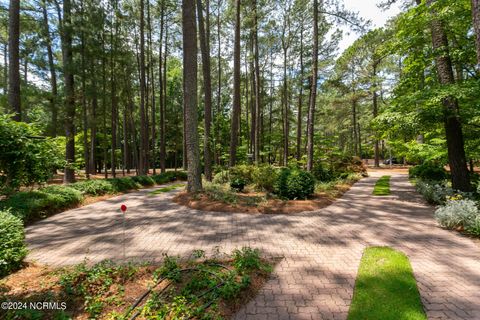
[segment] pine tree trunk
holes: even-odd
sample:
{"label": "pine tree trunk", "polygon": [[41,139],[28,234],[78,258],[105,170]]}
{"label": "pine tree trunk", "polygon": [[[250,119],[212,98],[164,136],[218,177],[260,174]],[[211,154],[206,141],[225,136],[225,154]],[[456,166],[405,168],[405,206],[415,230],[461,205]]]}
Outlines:
{"label": "pine tree trunk", "polygon": [[185,123],[186,143],[188,167],[188,177],[187,192],[199,192],[202,188],[199,147],[198,127],[197,94],[197,32],[195,10],[195,0],[182,0],[182,16],[183,38],[183,73],[184,91]]}
{"label": "pine tree trunk", "polygon": [[[221,0],[219,0],[218,3],[217,26],[217,62],[218,66],[217,67],[218,71],[217,80],[218,84],[217,93],[217,117],[220,117],[221,107],[222,78],[221,57],[221,25],[220,18],[221,10],[220,12],[221,6]],[[220,155],[223,149],[220,141],[220,125],[218,122],[218,118],[215,126],[216,130],[216,134],[215,143],[220,143],[218,150],[216,145],[214,145],[215,155],[215,161],[218,166],[220,163]]]}
{"label": "pine tree trunk", "polygon": [[[210,136],[212,117],[212,93],[211,78],[210,55],[210,49],[209,42],[210,40],[207,36],[207,30],[205,30],[205,25],[203,17],[203,9],[201,0],[196,0],[197,6],[201,53],[202,59],[204,98],[204,108],[205,112],[204,119],[205,124],[204,129],[204,156],[205,176],[208,181],[212,181],[212,172],[211,165],[212,161],[210,141]],[[208,6],[206,11],[209,11]]]}
{"label": "pine tree trunk", "polygon": [[[89,167],[89,154],[88,131],[88,115],[87,110],[86,87],[86,76],[85,53],[85,49],[86,43],[85,34],[82,28],[81,35],[81,79],[82,101],[83,139],[84,157],[84,166],[86,178],[88,179],[90,178]],[[83,0],[80,2],[81,12],[81,21],[84,25],[84,2]]]}
{"label": "pine tree trunk", "polygon": [[310,171],[313,169],[314,144],[314,119],[316,103],[317,86],[318,68],[318,51],[319,47],[318,42],[318,0],[314,0],[313,5],[313,39],[312,62],[313,67],[312,70],[310,98],[308,115],[307,132],[307,170]]}
{"label": "pine tree trunk", "polygon": [[303,28],[303,24],[301,24],[300,29],[300,73],[299,75],[300,79],[299,90],[298,103],[297,126],[297,152],[297,161],[300,161],[301,157],[302,130],[302,120],[303,90],[303,75],[304,71],[303,54],[303,34],[304,30]]}
{"label": "pine tree trunk", "polygon": [[358,156],[358,144],[357,117],[357,102],[355,98],[353,98],[352,101],[352,125],[353,139],[353,143],[354,155],[357,156]]}
{"label": "pine tree trunk", "polygon": [[165,159],[166,155],[165,152],[165,115],[164,94],[164,90],[163,71],[162,65],[163,65],[162,53],[163,37],[164,32],[165,6],[165,1],[162,1],[161,6],[160,26],[159,27],[160,31],[159,42],[159,90],[160,118],[160,165],[161,173],[165,172]]}
{"label": "pine tree trunk", "polygon": [[260,85],[261,87],[260,79],[259,56],[258,33],[258,21],[257,4],[256,0],[253,1],[254,15],[254,46],[255,54],[254,58],[255,66],[255,111],[254,115],[251,115],[255,117],[254,126],[254,160],[257,165],[259,163],[260,151],[260,118],[261,108]]}
{"label": "pine tree trunk", "polygon": [[144,0],[140,0],[140,139],[139,162],[139,175],[146,175],[148,172],[147,162],[148,147],[147,124],[145,107],[146,93],[145,58],[145,37],[144,8]]}
{"label": "pine tree trunk", "polygon": [[283,163],[282,161],[283,166],[288,166],[289,146],[289,118],[288,97],[288,93],[287,70],[287,59],[288,47],[286,43],[286,29],[285,29],[282,37],[283,57],[283,93],[282,98],[283,106],[282,117],[283,123],[282,121],[283,131]]}
{"label": "pine tree trunk", "polygon": [[150,1],[147,1],[147,16],[148,38],[148,70],[150,82],[149,83],[151,99],[151,107],[150,111],[151,117],[151,123],[150,134],[151,142],[150,146],[151,152],[151,162],[153,166],[153,174],[156,174],[156,115],[155,92],[154,62],[152,51],[153,51],[152,33],[152,29],[150,9]]}
{"label": "pine tree trunk", "polygon": [[9,73],[8,98],[8,102],[14,113],[13,119],[16,121],[21,121],[22,119],[20,88],[20,58],[19,47],[20,25],[20,0],[10,0],[9,13],[9,41],[8,50],[9,62],[8,69]]}
{"label": "pine tree trunk", "polygon": [[73,63],[71,24],[71,0],[64,0],[63,7],[63,25],[61,33],[62,33],[62,47],[65,95],[65,122],[66,144],[66,165],[64,175],[64,183],[70,183],[75,181],[74,169],[72,167],[75,160],[75,127],[74,123],[75,113],[75,97],[74,86]]}
{"label": "pine tree trunk", "polygon": [[52,137],[57,137],[57,125],[58,117],[57,98],[58,92],[57,85],[57,77],[56,73],[52,47],[52,42],[50,33],[46,0],[42,0],[42,8],[45,38],[50,76],[51,91],[50,104],[52,115],[52,122],[51,133]]}
{"label": "pine tree trunk", "polygon": [[[373,67],[373,76],[374,80],[373,87],[373,95],[372,99],[373,103],[373,118],[376,118],[378,115],[378,98],[376,78],[377,76],[377,62],[374,62]],[[374,166],[379,168],[380,164],[379,143],[379,139],[375,138],[374,145]]]}
{"label": "pine tree trunk", "polygon": [[236,17],[235,22],[234,50],[234,78],[233,89],[234,93],[233,100],[233,107],[231,123],[231,129],[230,150],[229,154],[230,156],[229,163],[230,168],[236,165],[236,158],[238,139],[239,122],[240,114],[240,105],[241,101],[240,94],[240,22],[240,11],[241,5],[240,0],[235,0],[235,13]]}
{"label": "pine tree trunk", "polygon": [[90,76],[92,80],[92,100],[91,105],[92,103],[91,115],[92,119],[90,127],[90,137],[91,135],[90,144],[90,149],[89,156],[90,154],[89,167],[89,171],[92,175],[96,173],[96,146],[97,142],[96,138],[97,126],[97,119],[96,121],[98,104],[97,92],[97,88],[96,75],[94,67],[96,64],[94,59],[91,64],[92,66],[90,73]]}
{"label": "pine tree trunk", "polygon": [[473,26],[475,34],[475,41],[477,57],[477,72],[480,72],[480,0],[472,0],[472,14]]}
{"label": "pine tree trunk", "polygon": [[[457,190],[468,192],[472,190],[466,159],[464,147],[464,141],[459,112],[458,99],[452,97],[445,97],[442,102],[444,107],[444,124],[447,142],[448,155],[452,180],[452,187]],[[431,12],[432,16],[431,25],[432,43],[435,54],[435,61],[437,72],[439,82],[443,85],[450,85],[454,83],[454,77],[447,36],[443,24],[437,17],[437,13],[432,8]],[[427,6],[433,4],[436,0],[427,0]]]}

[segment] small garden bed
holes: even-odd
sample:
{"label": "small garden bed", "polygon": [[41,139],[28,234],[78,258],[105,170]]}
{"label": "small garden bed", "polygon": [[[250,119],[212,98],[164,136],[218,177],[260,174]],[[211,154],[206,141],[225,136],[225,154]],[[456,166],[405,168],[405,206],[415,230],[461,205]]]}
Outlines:
{"label": "small garden bed", "polygon": [[[7,318],[47,319],[133,319],[227,319],[252,298],[268,279],[274,262],[263,258],[258,250],[249,248],[234,251],[231,255],[216,254],[208,258],[202,250],[195,251],[192,258],[186,260],[165,256],[163,265],[118,265],[106,260],[93,266],[86,263],[77,266],[59,269],[51,269],[41,266],[31,265],[0,281],[1,303],[6,301],[26,303],[27,308],[23,310],[7,310]],[[57,302],[57,310],[32,310],[29,302]]]}
{"label": "small garden bed", "polygon": [[276,214],[286,214],[317,210],[326,207],[335,201],[335,199],[341,197],[356,182],[361,179],[361,175],[355,174],[350,174],[345,178],[323,183],[316,183],[314,193],[306,199],[297,199],[293,200],[283,199],[271,193],[263,191],[257,191],[252,187],[247,187],[241,192],[237,192],[231,189],[228,184],[217,184],[206,183],[202,193],[192,194],[186,192],[182,192],[175,196],[174,201],[179,204],[195,209],[206,211],[227,212],[257,213]]}
{"label": "small garden bed", "polygon": [[480,237],[480,184],[478,175],[472,174],[471,178],[473,187],[471,192],[464,192],[452,189],[451,184],[448,180],[448,172],[441,166],[430,163],[426,163],[410,169],[409,176],[410,180],[417,190],[429,204],[436,205],[435,215],[434,216],[439,225],[447,229],[455,230],[472,237]]}

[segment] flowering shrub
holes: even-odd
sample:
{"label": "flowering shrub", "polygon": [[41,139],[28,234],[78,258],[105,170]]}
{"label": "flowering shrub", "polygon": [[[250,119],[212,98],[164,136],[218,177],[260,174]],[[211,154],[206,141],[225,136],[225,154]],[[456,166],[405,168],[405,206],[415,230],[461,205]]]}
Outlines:
{"label": "flowering shrub", "polygon": [[419,193],[423,196],[428,203],[440,205],[446,202],[448,197],[452,197],[455,193],[453,189],[447,186],[440,183],[431,182],[420,180],[416,181],[416,188]]}
{"label": "flowering shrub", "polygon": [[444,206],[440,206],[435,212],[435,217],[438,223],[444,227],[451,229],[459,227],[466,227],[472,223],[476,219],[480,219],[480,212],[475,202],[471,200],[465,199],[467,200],[448,200]]}

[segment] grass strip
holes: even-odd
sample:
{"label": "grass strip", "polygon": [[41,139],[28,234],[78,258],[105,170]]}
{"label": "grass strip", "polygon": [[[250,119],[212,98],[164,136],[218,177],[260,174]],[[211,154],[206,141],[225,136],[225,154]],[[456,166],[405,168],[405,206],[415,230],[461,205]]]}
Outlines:
{"label": "grass strip", "polygon": [[149,193],[149,195],[157,195],[163,193],[164,193],[177,189],[177,188],[185,186],[185,184],[172,184],[174,185],[165,186],[167,187],[160,188]]}
{"label": "grass strip", "polygon": [[373,194],[373,195],[378,196],[384,196],[389,195],[391,194],[390,187],[390,176],[383,176],[379,179],[378,179],[374,187]]}
{"label": "grass strip", "polygon": [[365,250],[360,265],[355,285],[354,293],[348,316],[348,320],[358,320],[362,319],[377,320],[426,320],[427,318],[423,309],[413,272],[407,256],[400,252],[388,247],[370,247]]}

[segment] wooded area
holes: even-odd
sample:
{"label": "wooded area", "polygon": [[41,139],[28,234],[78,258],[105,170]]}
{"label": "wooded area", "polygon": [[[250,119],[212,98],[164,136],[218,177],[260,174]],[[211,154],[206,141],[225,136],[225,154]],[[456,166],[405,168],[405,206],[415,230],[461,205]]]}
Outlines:
{"label": "wooded area", "polygon": [[[478,0],[443,1],[437,0],[403,1],[403,11],[382,28],[374,29],[356,13],[345,10],[342,1],[306,0],[213,0],[104,0],[11,0],[0,4],[0,43],[3,48],[1,110],[13,121],[30,123],[36,135],[52,144],[59,159],[53,161],[64,170],[64,183],[74,182],[76,173],[83,172],[87,175],[102,173],[106,177],[133,172],[142,175],[180,168],[188,169],[188,191],[202,190],[202,172],[209,181],[220,168],[245,163],[285,166],[295,165],[312,171],[317,164],[336,157],[353,156],[373,160],[376,167],[382,159],[394,157],[402,163],[417,164],[427,162],[449,164],[453,189],[471,191],[470,179],[480,155],[480,111],[478,98],[480,69],[480,16]],[[342,53],[337,46],[342,37],[341,25],[359,33],[359,39]],[[398,1],[389,0],[379,4],[386,8]]]}

